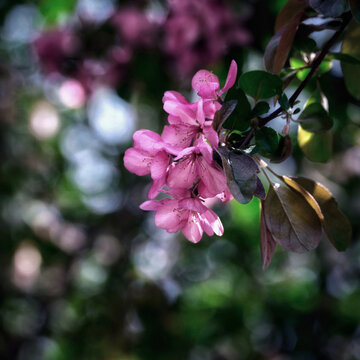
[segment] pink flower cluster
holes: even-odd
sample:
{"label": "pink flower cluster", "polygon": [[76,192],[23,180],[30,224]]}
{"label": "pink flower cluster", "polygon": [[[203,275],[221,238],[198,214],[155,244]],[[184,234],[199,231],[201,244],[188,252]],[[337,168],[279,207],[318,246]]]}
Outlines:
{"label": "pink flower cluster", "polygon": [[213,74],[205,70],[198,71],[192,79],[192,86],[199,96],[199,100],[194,103],[189,103],[184,96],[174,91],[166,91],[163,98],[164,109],[168,114],[169,125],[165,126],[161,136],[149,130],[139,130],[133,136],[134,146],[125,152],[124,161],[125,167],[130,171],[140,176],[150,174],[153,182],[148,194],[149,198],[153,199],[161,192],[172,197],[159,200],[148,200],[139,207],[144,210],[156,210],[155,221],[157,226],[171,233],[181,230],[186,238],[195,243],[200,241],[204,231],[211,237],[214,233],[220,236],[224,233],[221,221],[215,213],[204,205],[204,200],[210,198],[217,197],[224,201],[229,201],[232,197],[227,187],[226,178],[222,168],[213,160],[213,149],[218,147],[219,137],[213,126],[214,115],[221,107],[222,102],[221,95],[235,84],[237,69],[236,61],[232,61],[224,88],[220,89],[218,78]]}
{"label": "pink flower cluster", "polygon": [[158,15],[153,8],[151,0],[140,1],[125,1],[123,5],[114,9],[112,14],[105,20],[98,22],[79,13],[77,21],[71,21],[63,27],[53,28],[39,34],[34,41],[33,46],[34,52],[44,73],[62,81],[71,80],[88,96],[99,86],[117,87],[130,81],[137,81],[130,70],[134,60],[143,54],[156,55],[158,61],[168,63],[170,77],[176,74],[179,79],[186,79],[198,69],[221,59],[228,51],[230,47],[246,45],[251,39],[249,33],[244,27],[238,15],[230,9],[225,0],[168,0],[163,2]]}
{"label": "pink flower cluster", "polygon": [[172,66],[180,76],[188,78],[195,70],[200,68],[204,65],[214,63],[223,57],[228,51],[229,47],[247,45],[251,40],[251,34],[244,28],[242,20],[236,12],[232,11],[228,3],[222,0],[168,0],[170,10],[169,15],[164,24],[164,43],[163,47],[165,52],[172,61]]}

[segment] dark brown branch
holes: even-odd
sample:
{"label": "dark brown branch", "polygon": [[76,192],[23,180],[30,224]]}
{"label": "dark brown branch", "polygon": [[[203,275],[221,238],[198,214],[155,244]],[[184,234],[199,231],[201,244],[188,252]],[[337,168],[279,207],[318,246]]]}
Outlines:
{"label": "dark brown branch", "polygon": [[[318,54],[316,58],[313,61],[311,65],[310,71],[306,77],[292,95],[289,100],[290,107],[292,107],[300,94],[309,82],[314,74],[317,70],[323,60],[331,48],[336,42],[341,34],[349,23],[352,18],[351,11],[342,14],[342,24],[341,26],[328,41],[323,48]],[[257,128],[260,128],[264,126],[270,121],[274,119],[282,113],[283,109],[279,106],[276,110],[266,117],[263,118],[259,117],[258,119]],[[245,147],[250,141],[252,137],[249,137],[243,142],[242,147]]]}

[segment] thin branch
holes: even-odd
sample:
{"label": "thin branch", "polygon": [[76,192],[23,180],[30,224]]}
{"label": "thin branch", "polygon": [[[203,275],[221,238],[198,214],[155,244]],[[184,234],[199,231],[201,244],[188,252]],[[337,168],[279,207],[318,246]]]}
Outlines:
{"label": "thin branch", "polygon": [[[309,73],[292,95],[289,100],[290,106],[293,106],[297,98],[309,82],[314,74],[317,70],[323,60],[331,48],[336,42],[341,34],[344,30],[352,18],[351,12],[347,12],[342,15],[342,24],[338,31],[337,30],[331,38],[330,38],[316,58],[312,61],[311,69]],[[282,113],[283,109],[279,107],[272,113],[264,118],[259,118],[258,128],[265,126],[268,122],[272,120]]]}

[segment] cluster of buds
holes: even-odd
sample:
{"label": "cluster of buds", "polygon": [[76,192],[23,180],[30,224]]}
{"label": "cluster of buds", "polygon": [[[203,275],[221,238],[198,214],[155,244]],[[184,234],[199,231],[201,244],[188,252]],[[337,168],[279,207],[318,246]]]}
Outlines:
{"label": "cluster of buds", "polygon": [[[219,145],[219,136],[214,127],[214,115],[222,107],[222,100],[221,95],[234,85],[237,73],[236,61],[232,61],[224,87],[220,89],[218,77],[206,70],[199,70],[192,79],[192,87],[197,92],[199,99],[193,103],[188,102],[185,97],[174,91],[166,91],[163,98],[164,109],[168,114],[169,125],[165,126],[161,135],[145,129],[137,131],[133,136],[134,146],[125,152],[124,161],[125,167],[130,171],[140,176],[150,174],[153,182],[148,194],[150,199],[139,206],[144,210],[155,210],[155,225],[172,233],[181,230],[185,237],[190,241],[195,243],[200,241],[204,231],[210,236],[223,234],[223,226],[218,216],[210,209],[204,205],[206,199],[217,197],[223,202],[231,200],[232,196],[227,186],[227,181],[223,170],[213,158],[213,152]],[[161,192],[170,196],[161,200],[152,200]]]}

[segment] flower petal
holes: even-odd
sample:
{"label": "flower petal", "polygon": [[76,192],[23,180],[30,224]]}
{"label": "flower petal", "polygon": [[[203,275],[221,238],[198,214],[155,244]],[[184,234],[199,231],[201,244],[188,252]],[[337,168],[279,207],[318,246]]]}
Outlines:
{"label": "flower petal", "polygon": [[218,93],[219,96],[231,88],[234,84],[236,80],[237,72],[237,65],[235,61],[233,59],[232,61],[229,70],[228,75],[226,80],[225,85]]}
{"label": "flower petal", "polygon": [[190,241],[194,243],[198,243],[201,239],[203,234],[203,230],[201,224],[200,225],[200,220],[198,216],[195,212],[190,212],[186,223],[184,227],[183,225],[182,231],[183,235]]}
{"label": "flower petal", "polygon": [[153,181],[153,183],[150,188],[148,192],[148,197],[151,199],[155,198],[162,190],[162,189],[166,183],[166,177],[164,176],[161,178]]}
{"label": "flower petal", "polygon": [[202,157],[198,157],[196,162],[197,166],[197,170],[200,178],[206,187],[208,191],[208,195],[212,194],[210,197],[216,196],[218,194],[222,193],[227,187],[226,178],[224,173],[214,161],[211,165]]}
{"label": "flower petal", "polygon": [[150,130],[145,129],[141,129],[141,130],[136,131],[133,136],[134,144],[134,148],[145,151],[152,155],[154,155],[163,148],[163,143],[161,138],[160,135]]}
{"label": "flower petal", "polygon": [[219,139],[217,132],[216,132],[212,126],[212,125],[208,126],[205,126],[203,129],[203,133],[205,137],[210,143],[212,146],[213,147],[217,148],[218,147]]}
{"label": "flower petal", "polygon": [[151,172],[151,176],[153,180],[156,180],[166,176],[166,172],[169,165],[169,155],[164,151],[159,151],[154,157],[150,167]]}
{"label": "flower petal", "polygon": [[197,177],[197,168],[194,161],[194,157],[190,157],[180,161],[177,163],[170,166],[168,174],[167,183],[169,187],[173,188],[188,188],[192,186],[195,181]]}
{"label": "flower petal", "polygon": [[210,236],[211,236],[215,233],[216,235],[221,236],[223,235],[224,229],[221,221],[219,217],[210,209],[208,209],[205,213],[201,214],[200,218],[201,220],[201,224],[205,232]]}
{"label": "flower petal", "polygon": [[198,125],[198,124],[196,120],[194,111],[188,106],[174,101],[166,101],[163,107],[166,112],[171,115],[173,115],[180,118],[183,124],[190,125]]}
{"label": "flower petal", "polygon": [[201,201],[197,198],[187,198],[179,201],[179,205],[184,208],[188,210],[191,210],[197,212],[201,214],[207,211],[209,209],[204,205],[203,205]]}
{"label": "flower petal", "polygon": [[192,80],[192,85],[193,89],[197,92],[200,97],[204,99],[216,99],[217,96],[216,93],[219,88],[219,81],[216,75],[206,70],[199,70],[194,76]]}
{"label": "flower petal", "polygon": [[146,175],[150,173],[150,169],[153,158],[152,156],[145,152],[134,148],[130,148],[125,151],[124,160],[124,165],[127,170],[139,176]]}
{"label": "flower petal", "polygon": [[164,142],[173,145],[177,147],[184,148],[188,147],[199,130],[198,127],[193,126],[179,125],[171,125],[169,126],[165,126],[161,136]]}
{"label": "flower petal", "polygon": [[203,125],[205,121],[205,116],[203,106],[203,102],[201,98],[197,103],[198,104],[197,108],[196,117],[197,121],[200,126],[204,126]]}
{"label": "flower petal", "polygon": [[156,210],[165,204],[166,202],[172,200],[170,199],[164,199],[160,201],[153,200],[149,200],[144,202],[139,206],[140,208],[141,209],[145,211],[152,211]]}
{"label": "flower petal", "polygon": [[175,101],[181,104],[187,104],[189,103],[185,97],[181,94],[175,91],[166,91],[164,94],[164,95],[162,100],[164,104],[167,101]]}
{"label": "flower petal", "polygon": [[155,223],[158,227],[166,230],[172,233],[180,230],[185,224],[187,220],[189,211],[182,209],[179,205],[178,200],[172,199],[160,207],[159,207],[155,215]]}

